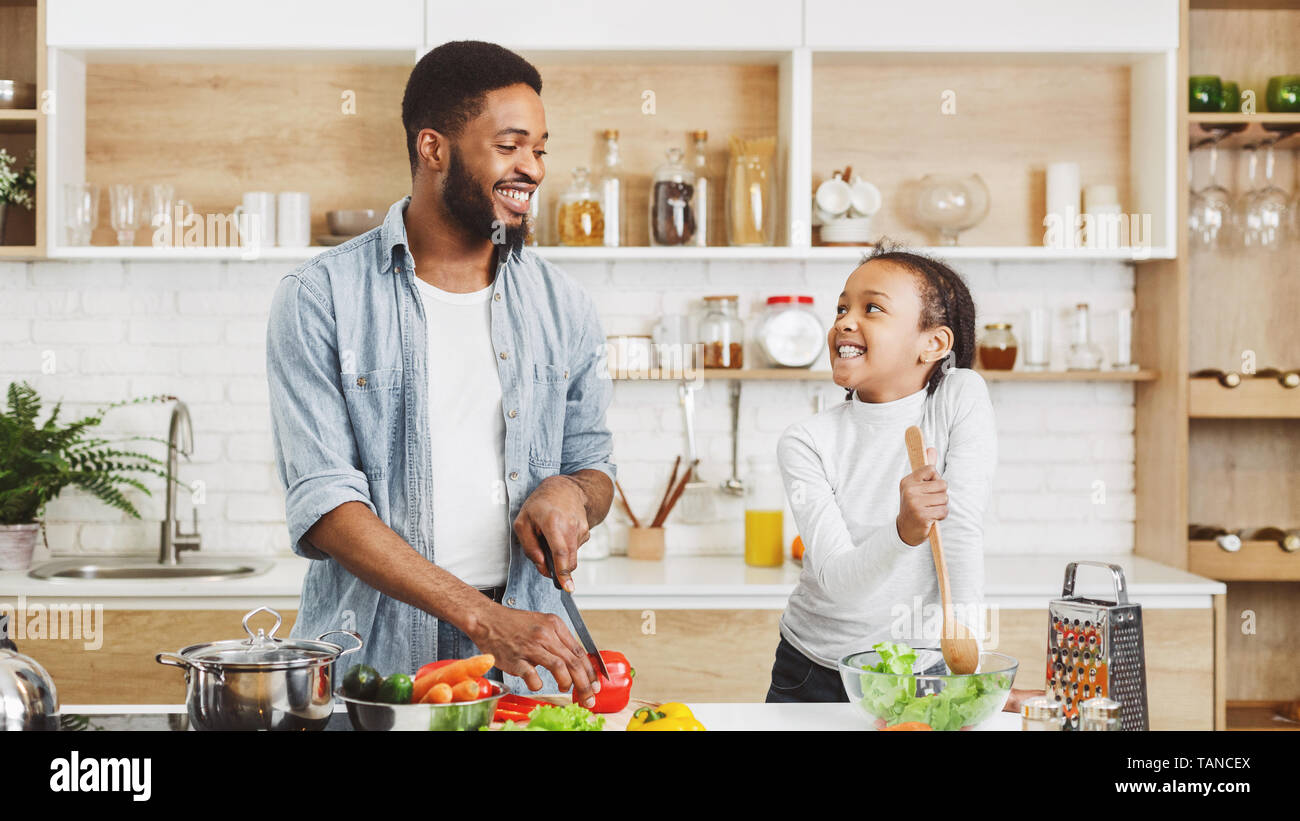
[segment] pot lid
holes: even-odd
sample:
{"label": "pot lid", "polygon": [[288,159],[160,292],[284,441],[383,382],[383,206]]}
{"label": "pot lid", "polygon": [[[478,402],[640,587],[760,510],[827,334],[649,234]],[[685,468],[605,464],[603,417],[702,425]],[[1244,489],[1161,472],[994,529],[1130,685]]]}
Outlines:
{"label": "pot lid", "polygon": [[[332,633],[326,633],[317,639],[280,639],[273,635],[282,623],[280,613],[264,605],[246,614],[242,623],[249,638],[217,641],[192,645],[181,650],[178,655],[187,662],[203,667],[262,670],[283,669],[307,666],[333,661],[341,655],[359,648],[361,643],[360,636],[350,631],[335,631],[353,636],[358,641],[358,646],[345,651],[341,645],[319,640]],[[255,634],[249,623],[250,619],[261,611],[274,615],[275,621],[268,633],[259,627]]]}

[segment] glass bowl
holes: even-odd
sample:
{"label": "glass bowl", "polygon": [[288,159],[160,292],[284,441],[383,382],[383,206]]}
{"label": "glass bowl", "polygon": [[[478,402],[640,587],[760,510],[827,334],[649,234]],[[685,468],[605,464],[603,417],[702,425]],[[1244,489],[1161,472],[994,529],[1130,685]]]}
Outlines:
{"label": "glass bowl", "polygon": [[990,195],[987,186],[978,174],[963,175],[936,174],[923,177],[918,186],[914,203],[914,216],[919,225],[937,232],[940,246],[957,246],[959,233],[974,227],[984,219],[990,208]]}
{"label": "glass bowl", "polygon": [[916,658],[911,674],[873,672],[869,669],[881,664],[882,655],[874,650],[852,654],[841,660],[839,668],[848,698],[868,721],[871,729],[880,730],[906,724],[912,729],[928,729],[942,731],[975,729],[1002,710],[1009,696],[1018,667],[1017,660],[1000,652],[981,652],[977,672],[972,674],[951,674],[938,648],[915,648]]}

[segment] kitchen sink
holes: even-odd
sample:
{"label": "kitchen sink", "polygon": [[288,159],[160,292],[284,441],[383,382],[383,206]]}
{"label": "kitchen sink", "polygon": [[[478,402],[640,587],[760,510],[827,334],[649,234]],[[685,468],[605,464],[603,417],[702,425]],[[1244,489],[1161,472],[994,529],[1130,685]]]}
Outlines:
{"label": "kitchen sink", "polygon": [[240,579],[260,575],[268,571],[273,563],[267,560],[232,558],[185,562],[175,565],[164,565],[142,558],[107,558],[97,559],[78,558],[51,561],[30,570],[29,577],[53,581],[94,580],[147,580],[151,579],[210,580]]}

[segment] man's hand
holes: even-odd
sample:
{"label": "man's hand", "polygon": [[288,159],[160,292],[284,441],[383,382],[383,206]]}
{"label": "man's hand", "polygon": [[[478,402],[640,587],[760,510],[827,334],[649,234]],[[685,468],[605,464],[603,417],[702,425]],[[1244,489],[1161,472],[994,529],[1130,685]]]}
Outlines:
{"label": "man's hand", "polygon": [[534,667],[540,665],[551,672],[562,691],[573,687],[574,701],[590,709],[595,704],[594,693],[600,690],[599,680],[585,651],[560,618],[555,615],[513,609],[499,605],[492,605],[482,618],[478,619],[470,638],[481,651],[494,656],[496,666],[503,671],[521,677],[533,692],[542,688],[542,682]]}
{"label": "man's hand", "polygon": [[577,551],[590,537],[586,508],[587,496],[580,483],[565,475],[556,475],[543,480],[525,501],[513,525],[514,532],[525,555],[545,578],[549,577],[539,539],[544,538],[551,549],[558,578],[565,590],[572,592],[574,583],[570,577],[577,564]]}
{"label": "man's hand", "polygon": [[926,464],[904,477],[900,483],[900,511],[896,521],[897,531],[901,539],[909,545],[918,545],[928,537],[932,523],[947,518],[947,484],[939,475],[934,466],[936,451],[931,447],[926,449]]}

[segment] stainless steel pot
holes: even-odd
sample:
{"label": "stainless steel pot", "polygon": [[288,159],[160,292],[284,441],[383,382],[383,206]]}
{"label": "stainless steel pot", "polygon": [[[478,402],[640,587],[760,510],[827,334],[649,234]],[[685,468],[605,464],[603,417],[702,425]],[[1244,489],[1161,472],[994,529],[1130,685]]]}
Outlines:
{"label": "stainless steel pot", "polygon": [[59,706],[57,692],[53,682],[42,666],[33,659],[9,649],[0,649],[0,731],[57,730],[59,726]]}
{"label": "stainless steel pot", "polygon": [[[157,663],[183,668],[186,672],[187,708],[193,727],[202,730],[321,730],[328,723],[333,707],[334,662],[340,657],[359,650],[363,644],[361,636],[353,630],[334,630],[321,634],[316,640],[280,639],[273,637],[282,621],[279,613],[268,607],[260,607],[246,614],[242,623],[249,638],[190,645],[176,653],[157,653]],[[261,611],[276,617],[268,634],[259,628],[255,635],[248,621]],[[356,646],[348,648],[322,640],[335,633],[348,635],[356,640]]]}

